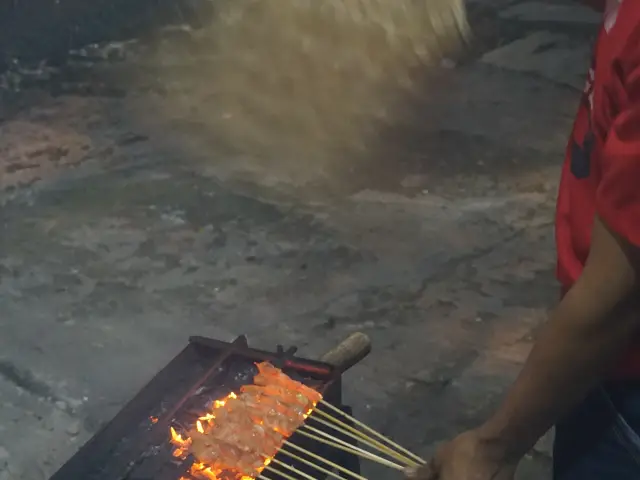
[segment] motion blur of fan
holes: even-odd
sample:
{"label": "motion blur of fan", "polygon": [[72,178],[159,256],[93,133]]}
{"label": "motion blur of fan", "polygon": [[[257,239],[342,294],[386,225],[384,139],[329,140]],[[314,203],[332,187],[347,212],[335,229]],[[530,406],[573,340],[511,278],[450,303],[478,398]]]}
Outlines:
{"label": "motion blur of fan", "polygon": [[424,90],[425,72],[459,50],[470,37],[462,0],[225,0],[220,3],[211,29],[214,64],[210,81],[216,92],[217,104],[211,120],[220,137],[236,151],[265,158],[287,158],[310,164],[309,160],[331,157],[352,159],[369,151],[381,130],[399,121],[403,108]]}

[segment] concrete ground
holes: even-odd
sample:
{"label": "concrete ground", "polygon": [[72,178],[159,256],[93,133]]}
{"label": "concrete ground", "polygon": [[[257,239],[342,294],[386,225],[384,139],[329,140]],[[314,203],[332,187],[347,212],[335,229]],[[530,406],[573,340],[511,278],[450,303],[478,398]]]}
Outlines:
{"label": "concrete ground", "polygon": [[[440,122],[424,133],[424,145],[391,167],[355,172],[357,187],[337,191],[307,190],[254,166],[230,164],[208,144],[205,136],[189,116],[156,117],[152,110],[140,115],[146,104],[145,92],[130,92],[126,97],[27,92],[0,115],[0,233],[0,480],[38,480],[47,478],[196,334],[228,340],[246,333],[252,345],[273,349],[277,343],[296,344],[306,356],[317,356],[348,333],[359,330],[372,336],[374,353],[347,374],[347,397],[358,417],[426,456],[438,442],[482,421],[520,369],[536,331],[556,297],[552,222],[557,180],[565,142],[582,84],[595,17],[577,6],[556,2],[489,2],[477,0],[469,5],[483,51],[475,60],[450,70],[451,82],[433,105]],[[541,444],[523,464],[521,480],[549,479],[548,444]],[[396,473],[367,469],[368,476],[400,478]]]}

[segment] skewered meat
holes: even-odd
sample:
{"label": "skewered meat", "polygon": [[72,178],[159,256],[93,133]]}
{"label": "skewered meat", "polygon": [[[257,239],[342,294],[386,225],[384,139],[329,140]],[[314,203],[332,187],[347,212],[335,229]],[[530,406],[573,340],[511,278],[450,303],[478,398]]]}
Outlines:
{"label": "skewered meat", "polygon": [[[214,408],[188,432],[187,450],[201,463],[206,465],[217,471],[234,471],[240,475],[256,477],[281,447],[287,438],[295,432],[322,397],[318,392],[292,379],[271,364],[264,362],[257,365],[259,372],[254,378],[254,384],[242,387],[239,395],[233,394],[223,401],[214,402]],[[179,445],[184,450],[185,444]]]}
{"label": "skewered meat", "polygon": [[267,362],[257,364],[259,374],[254,377],[254,383],[257,385],[271,385],[276,384],[301,394],[315,405],[322,399],[321,394],[315,390],[303,384],[292,379],[274,366]]}
{"label": "skewered meat", "polygon": [[256,455],[253,451],[243,452],[236,446],[205,434],[198,433],[194,435],[190,451],[198,461],[211,467],[215,470],[232,470],[247,476],[257,476],[262,468],[264,467],[265,459],[262,455]]}

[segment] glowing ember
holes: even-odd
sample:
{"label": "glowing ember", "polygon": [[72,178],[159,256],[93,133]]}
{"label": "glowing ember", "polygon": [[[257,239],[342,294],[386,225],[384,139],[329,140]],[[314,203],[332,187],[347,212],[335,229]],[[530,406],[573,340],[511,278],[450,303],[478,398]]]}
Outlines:
{"label": "glowing ember", "polygon": [[188,431],[180,433],[171,426],[170,441],[175,447],[173,457],[184,459],[190,454],[198,460],[191,466],[189,473],[193,478],[209,480],[250,480],[257,477],[268,465],[286,440],[300,426],[322,398],[318,392],[292,379],[271,364],[264,362],[257,365],[259,372],[254,378],[254,384],[242,387],[239,395],[233,392],[223,399],[214,401],[209,411],[202,415]]}

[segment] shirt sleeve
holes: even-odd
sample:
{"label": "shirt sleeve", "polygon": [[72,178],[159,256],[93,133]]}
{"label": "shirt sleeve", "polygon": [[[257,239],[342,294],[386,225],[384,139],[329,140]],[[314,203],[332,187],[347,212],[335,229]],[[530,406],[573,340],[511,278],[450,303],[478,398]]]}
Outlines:
{"label": "shirt sleeve", "polygon": [[601,176],[596,195],[596,206],[598,214],[605,224],[633,245],[640,247],[640,54],[630,67],[622,80],[625,100],[623,110],[615,117],[602,150]]}

